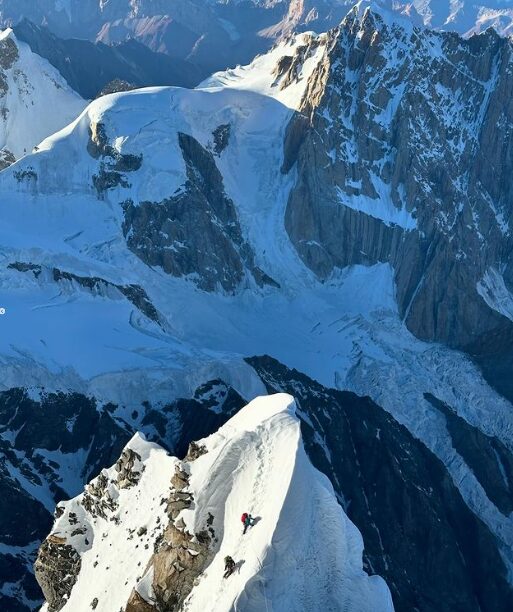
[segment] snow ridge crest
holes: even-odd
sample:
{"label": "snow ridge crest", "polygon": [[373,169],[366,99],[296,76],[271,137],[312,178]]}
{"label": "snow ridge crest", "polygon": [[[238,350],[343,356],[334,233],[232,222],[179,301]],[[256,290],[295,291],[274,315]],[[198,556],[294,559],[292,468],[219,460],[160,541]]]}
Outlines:
{"label": "snow ridge crest", "polygon": [[[160,608],[194,611],[214,609],[218,612],[241,609],[251,612],[263,609],[309,611],[316,602],[323,610],[392,611],[391,597],[385,582],[378,576],[369,577],[362,569],[362,537],[337,503],[331,483],[310,464],[304,449],[294,399],[285,393],[254,399],[212,436],[192,444],[183,462],[168,455],[164,449],[137,434],[125,448],[118,462],[95,478],[78,497],[57,507],[55,526],[39,551],[35,572],[48,601],[42,609],[48,612],[94,610],[108,612],[122,608],[130,612],[149,612]],[[236,563],[234,574],[223,580],[224,559],[229,554]],[[240,515],[245,511],[253,515],[253,523],[244,535]]]}

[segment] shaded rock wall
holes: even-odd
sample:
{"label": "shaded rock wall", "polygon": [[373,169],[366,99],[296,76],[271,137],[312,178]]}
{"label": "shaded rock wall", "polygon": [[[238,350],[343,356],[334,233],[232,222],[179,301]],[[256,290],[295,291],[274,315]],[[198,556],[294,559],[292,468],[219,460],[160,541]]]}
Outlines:
{"label": "shaded rock wall", "polygon": [[[175,276],[190,276],[203,290],[212,291],[218,289],[234,293],[248,273],[258,285],[276,284],[254,264],[254,254],[249,244],[244,240],[234,204],[226,195],[222,176],[217,167],[212,153],[204,148],[190,135],[179,133],[178,140],[186,166],[187,181],[182,192],[161,202],[143,202],[136,204],[130,201],[124,203],[125,216],[123,229],[129,248],[148,265],[159,266],[166,272]],[[216,149],[219,153],[224,145],[218,132]]]}
{"label": "shaded rock wall", "polygon": [[[329,477],[349,518],[354,522],[362,534],[365,545],[364,555],[366,571],[383,576],[392,591],[395,609],[399,612],[455,612],[508,611],[513,604],[513,591],[507,580],[507,572],[495,538],[481,520],[469,510],[443,464],[420,442],[386,412],[369,399],[323,387],[298,371],[289,369],[270,357],[256,357],[247,360],[261,377],[270,392],[283,391],[294,395],[298,404],[306,450],[313,464]],[[477,436],[480,454],[492,454],[493,442],[485,436]],[[465,436],[466,429],[456,427],[458,435]]]}
{"label": "shaded rock wall", "polygon": [[456,35],[419,30],[407,24],[387,24],[379,15],[355,10],[329,36],[326,54],[311,76],[300,113],[293,118],[286,137],[284,172],[295,166],[297,181],[290,195],[285,217],[287,231],[302,260],[324,280],[336,269],[355,264],[391,263],[395,270],[399,308],[410,330],[422,339],[440,341],[459,348],[465,348],[509,321],[490,308],[477,293],[476,286],[490,266],[507,271],[511,265],[513,214],[510,177],[513,170],[513,46],[492,31],[465,41]]}

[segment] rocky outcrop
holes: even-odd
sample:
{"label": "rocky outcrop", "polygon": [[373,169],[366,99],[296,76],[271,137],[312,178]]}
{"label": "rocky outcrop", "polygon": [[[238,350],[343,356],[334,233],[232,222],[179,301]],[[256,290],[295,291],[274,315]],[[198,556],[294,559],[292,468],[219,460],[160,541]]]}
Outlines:
{"label": "rocky outcrop", "polygon": [[53,268],[25,262],[10,262],[6,268],[26,273],[30,272],[42,283],[52,281],[62,286],[70,283],[72,290],[77,286],[90,292],[94,295],[117,297],[123,296],[136,308],[149,319],[162,326],[163,318],[153,304],[143,288],[136,284],[124,285],[114,283],[100,277],[88,276],[82,276],[57,268]]}
{"label": "rocky outcrop", "polygon": [[50,535],[41,546],[34,567],[35,575],[42,590],[50,612],[58,612],[65,604],[78,577],[81,566],[81,557],[73,547],[66,543],[65,539]]}
{"label": "rocky outcrop", "polygon": [[395,270],[399,308],[410,330],[422,339],[439,341],[463,349],[510,322],[481,299],[476,287],[490,265],[504,271],[505,283],[509,286],[512,210],[509,178],[513,169],[509,134],[513,126],[513,45],[491,31],[466,41],[450,33],[441,34],[415,28],[407,21],[386,20],[376,13],[355,9],[329,37],[326,54],[310,78],[300,113],[293,118],[287,133],[284,172],[294,166],[298,178],[289,198],[285,219],[287,231],[301,258],[322,279],[327,279],[335,269],[355,264],[391,263]]}
{"label": "rocky outcrop", "polygon": [[190,443],[186,458],[187,461],[194,461],[200,457],[207,452],[205,445],[199,445],[194,441]]}
{"label": "rocky outcrop", "polygon": [[109,82],[103,87],[99,91],[95,98],[97,98],[115,93],[131,91],[137,89],[137,85],[121,79],[117,78]]}
{"label": "rocky outcrop", "polygon": [[[124,203],[124,217],[123,230],[129,248],[148,265],[159,266],[170,275],[181,277],[191,277],[201,289],[208,291],[219,289],[232,293],[239,287],[247,275],[261,287],[267,284],[276,286],[275,282],[254,264],[254,254],[249,244],[244,240],[234,204],[225,193],[222,176],[216,165],[213,154],[188,134],[178,133],[178,142],[186,165],[187,181],[181,193],[159,202],[144,201],[137,204],[130,200]],[[224,136],[218,131],[216,149],[220,151],[230,132],[223,130]]]}
{"label": "rocky outcrop", "polygon": [[117,485],[120,489],[136,486],[139,481],[144,467],[141,463],[141,456],[131,448],[125,448],[115,465],[116,472],[118,472]]}
{"label": "rocky outcrop", "polygon": [[155,610],[154,606],[146,601],[137,591],[134,591],[130,597],[126,607],[125,612],[154,612]]}
{"label": "rocky outcrop", "polygon": [[205,517],[205,529],[195,534],[188,533],[183,520],[176,520],[181,511],[192,506],[194,499],[192,493],[188,492],[189,476],[183,467],[176,466],[174,475],[171,481],[172,487],[166,508],[170,521],[158,543],[155,552],[148,565],[146,572],[152,576],[152,603],[148,602],[141,596],[136,587],[133,591],[127,605],[126,612],[148,612],[158,610],[165,610],[169,612],[178,612],[203,570],[212,558],[211,544],[215,539],[215,532],[212,526],[214,516]]}
{"label": "rocky outcrop", "polygon": [[[189,485],[188,462],[176,462],[168,494],[156,503],[162,493],[148,489],[148,478],[153,482],[157,476],[153,471],[138,490],[152,451],[162,453],[158,467],[150,466],[150,470],[168,470],[170,465],[162,459],[165,451],[135,436],[112,468],[104,470],[87,485],[82,495],[57,507],[56,521],[52,532],[40,547],[35,566],[36,577],[44,593],[50,612],[58,612],[68,601],[81,568],[81,555],[77,549],[83,552],[89,550],[97,538],[107,542],[115,534],[122,533],[131,546],[132,555],[137,556],[141,547],[147,560],[146,567],[135,581],[136,585],[127,597],[126,611],[143,612],[148,610],[178,612],[204,569],[214,556],[213,546],[217,541],[214,525],[214,516],[207,512],[200,530],[191,532],[179,515],[184,509],[193,508],[195,500]],[[141,491],[154,500],[150,512],[158,516],[140,516],[140,522],[125,525],[126,516],[131,513],[138,517],[138,509],[133,507],[134,500],[138,500],[148,511],[147,500],[140,500]],[[90,585],[91,607],[105,606],[105,598]],[[107,572],[115,559],[101,558],[97,548],[92,570],[103,563]],[[139,568],[142,562],[133,561]],[[112,552],[112,542],[107,550]]]}
{"label": "rocky outcrop", "polygon": [[101,160],[99,166],[98,173],[92,176],[92,182],[99,199],[104,199],[105,195],[108,191],[117,187],[122,187],[127,188],[131,186],[125,173],[135,172],[141,167],[142,161],[142,155],[122,154],[114,147],[109,142],[106,134],[105,127],[102,123],[92,123],[90,127],[90,138],[87,147],[88,152],[93,158]]}
{"label": "rocky outcrop", "polygon": [[17,46],[15,42],[12,38],[8,37],[0,40],[0,68],[4,70],[10,69],[19,58],[19,54]]}
{"label": "rocky outcrop", "polygon": [[181,608],[183,603],[192,590],[194,583],[205,567],[211,556],[211,552],[209,548],[211,537],[209,533],[205,531],[194,536],[183,529],[178,529],[175,524],[170,524],[164,533],[162,541],[152,561],[153,573],[153,590],[155,594],[155,603],[154,610],[166,609],[172,612],[178,612]]}
{"label": "rocky outcrop", "polygon": [[82,504],[85,510],[93,517],[99,517],[107,519],[109,514],[116,510],[118,506],[117,501],[112,497],[108,487],[109,481],[106,475],[102,471],[93,482],[86,486],[86,490],[83,496]]}
{"label": "rocky outcrop", "polygon": [[7,149],[4,149],[0,150],[0,171],[8,167],[14,163],[16,161],[15,157],[12,153],[12,152]]}
{"label": "rocky outcrop", "polygon": [[213,141],[214,139],[213,150],[218,157],[228,145],[230,137],[231,131],[231,124],[222,124],[217,127],[213,132]]}

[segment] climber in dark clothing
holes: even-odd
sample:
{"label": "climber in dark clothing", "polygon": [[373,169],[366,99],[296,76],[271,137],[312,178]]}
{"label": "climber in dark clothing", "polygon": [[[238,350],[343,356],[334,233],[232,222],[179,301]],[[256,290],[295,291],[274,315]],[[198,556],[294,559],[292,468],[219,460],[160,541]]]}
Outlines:
{"label": "climber in dark clothing", "polygon": [[254,520],[250,513],[244,512],[241,517],[241,521],[244,525],[243,530],[243,534],[245,534],[248,528],[248,527],[252,525]]}
{"label": "climber in dark clothing", "polygon": [[235,568],[235,562],[231,556],[227,556],[224,558],[225,566],[225,571],[223,577],[224,578],[226,578],[230,576],[233,572]]}

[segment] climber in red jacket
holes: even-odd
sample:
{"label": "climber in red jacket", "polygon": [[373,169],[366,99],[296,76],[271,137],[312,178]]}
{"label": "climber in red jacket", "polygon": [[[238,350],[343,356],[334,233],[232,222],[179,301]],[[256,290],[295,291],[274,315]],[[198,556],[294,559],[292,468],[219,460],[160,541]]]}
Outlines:
{"label": "climber in red jacket", "polygon": [[253,524],[254,520],[250,513],[244,512],[241,517],[241,521],[243,524],[243,534],[245,534],[249,526]]}

